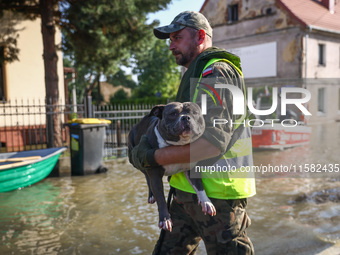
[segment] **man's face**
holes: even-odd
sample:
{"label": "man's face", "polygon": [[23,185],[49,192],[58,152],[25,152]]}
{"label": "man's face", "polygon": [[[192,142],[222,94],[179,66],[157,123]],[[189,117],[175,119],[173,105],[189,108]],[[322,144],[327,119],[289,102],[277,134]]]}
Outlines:
{"label": "man's face", "polygon": [[170,39],[171,43],[169,47],[176,59],[176,63],[183,66],[188,67],[198,54],[198,50],[197,33],[195,33],[193,37],[193,35],[191,31],[187,28],[185,28],[181,30],[170,34]]}

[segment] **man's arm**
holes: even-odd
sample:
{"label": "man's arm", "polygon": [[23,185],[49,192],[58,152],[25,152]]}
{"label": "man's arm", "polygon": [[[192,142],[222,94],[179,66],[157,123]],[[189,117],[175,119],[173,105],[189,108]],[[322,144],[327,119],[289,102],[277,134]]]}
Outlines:
{"label": "man's arm", "polygon": [[[219,91],[219,94],[223,103],[223,107],[217,105],[217,107],[209,96],[208,99],[208,114],[204,116],[206,124],[206,130],[202,137],[196,141],[194,143],[182,146],[171,146],[156,150],[154,156],[155,161],[160,165],[195,162],[201,161],[219,156],[224,152],[229,142],[233,132],[232,128],[228,125],[221,125],[213,126],[213,118],[227,119],[229,124],[233,117],[232,114],[232,97],[229,91],[224,89]],[[224,62],[218,62],[212,65],[213,69],[212,73],[208,75],[204,81],[213,87],[215,83],[230,84],[234,84],[237,86],[242,86],[240,79],[236,71],[232,69],[229,65]],[[196,103],[200,104],[200,96],[198,96]]]}
{"label": "man's arm", "polygon": [[210,158],[215,157],[221,154],[221,152],[219,149],[204,138],[201,138],[194,142],[194,143],[181,146],[171,146],[159,149],[156,150],[154,156],[156,162],[160,165],[164,165],[180,163],[184,163],[195,162]]}
{"label": "man's arm", "polygon": [[[223,103],[223,107],[216,105],[209,96],[207,101],[208,109],[208,114],[205,116],[206,128],[203,136],[194,143],[182,146],[171,146],[160,149],[152,149],[147,140],[142,138],[139,144],[133,149],[130,161],[136,168],[141,169],[147,167],[153,167],[163,165],[181,163],[197,162],[216,157],[224,153],[232,135],[233,131],[232,127],[229,125],[213,125],[213,118],[226,119],[230,124],[230,120],[235,117],[232,114],[232,96],[229,90],[225,90],[220,89],[219,94]],[[208,75],[210,79],[204,81],[213,86],[215,83],[226,84],[234,84],[240,87],[241,83],[238,81],[239,77],[235,76],[236,71],[231,69],[229,65],[223,62],[218,62],[213,65],[213,73]],[[198,99],[196,103],[200,104]]]}

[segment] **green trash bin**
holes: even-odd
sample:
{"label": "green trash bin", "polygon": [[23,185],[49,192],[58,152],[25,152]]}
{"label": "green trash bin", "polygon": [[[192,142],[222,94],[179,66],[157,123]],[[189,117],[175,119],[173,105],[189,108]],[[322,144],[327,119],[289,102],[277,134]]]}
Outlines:
{"label": "green trash bin", "polygon": [[71,175],[85,175],[103,172],[106,172],[107,170],[103,165],[105,129],[107,125],[111,123],[109,120],[89,118],[83,118],[81,119],[74,119],[69,122],[66,126],[68,126],[70,131],[70,139],[71,161]]}

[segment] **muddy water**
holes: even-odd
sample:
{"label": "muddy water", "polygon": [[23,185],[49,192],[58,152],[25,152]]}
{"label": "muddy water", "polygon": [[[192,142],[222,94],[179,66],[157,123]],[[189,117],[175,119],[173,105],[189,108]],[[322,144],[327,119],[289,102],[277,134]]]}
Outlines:
{"label": "muddy water", "polygon": [[[147,188],[143,175],[127,164],[108,163],[109,171],[104,174],[80,177],[72,177],[50,178],[23,190],[5,193],[0,193],[0,254],[151,254],[158,235],[156,205],[147,205]],[[257,179],[257,195],[249,200],[248,212],[253,222],[248,233],[254,243],[256,254],[340,254],[340,173],[332,176],[324,175],[319,178],[288,178],[284,176]],[[283,151],[271,151],[255,152],[254,156],[255,164],[297,164],[312,163],[333,164],[340,163],[340,123],[314,126],[310,145]],[[204,245],[201,245],[198,254],[205,254]]]}

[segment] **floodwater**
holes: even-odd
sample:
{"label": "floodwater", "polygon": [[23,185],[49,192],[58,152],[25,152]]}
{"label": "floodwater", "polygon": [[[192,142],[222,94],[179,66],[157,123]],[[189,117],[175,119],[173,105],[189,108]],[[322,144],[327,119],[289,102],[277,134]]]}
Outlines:
{"label": "floodwater", "polygon": [[[0,194],[0,254],[142,254],[151,254],[159,233],[157,226],[157,206],[147,204],[147,186],[143,175],[128,164],[109,162],[109,172],[97,175],[73,177],[48,178],[28,188]],[[248,212],[252,220],[248,233],[254,244],[256,253],[261,255],[300,254],[340,254],[340,173],[330,176],[326,174],[317,178],[305,177],[295,178],[283,176],[268,178],[257,178],[257,195],[249,199]],[[306,146],[280,151],[263,151],[254,153],[255,165],[306,164],[340,164],[340,123],[332,123],[313,127],[311,143]],[[197,254],[206,254],[202,243]]]}

